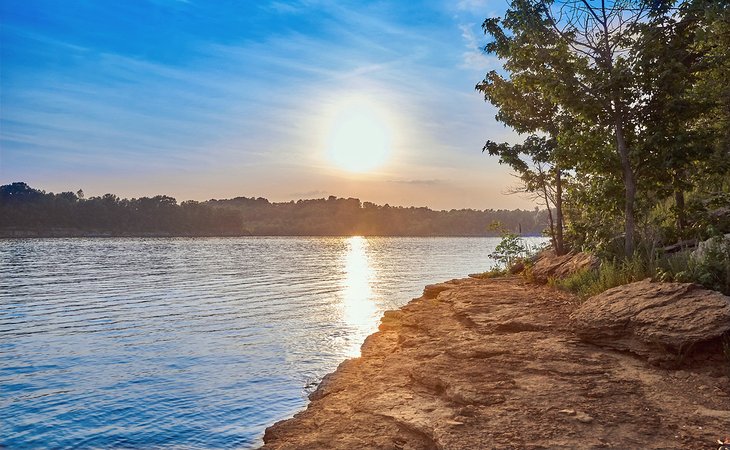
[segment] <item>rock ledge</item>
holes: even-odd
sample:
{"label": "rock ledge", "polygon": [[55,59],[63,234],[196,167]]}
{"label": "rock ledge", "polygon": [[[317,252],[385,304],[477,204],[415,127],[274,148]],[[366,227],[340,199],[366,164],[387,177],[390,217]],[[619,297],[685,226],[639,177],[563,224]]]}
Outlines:
{"label": "rock ledge", "polygon": [[653,283],[649,279],[610,289],[589,299],[572,314],[577,337],[594,344],[632,352],[648,358],[651,362],[678,361],[688,356],[698,345],[717,339],[730,330],[730,298],[718,292],[705,289],[698,285],[687,283]]}
{"label": "rock ledge", "polygon": [[368,338],[363,346],[361,357],[346,361],[316,391],[307,409],[266,429],[264,449],[448,449],[505,448],[538,449],[609,448],[711,448],[730,431],[730,381],[727,360],[719,353],[709,353],[674,370],[654,366],[631,354],[585,343],[576,337],[569,316],[578,306],[575,298],[547,287],[526,284],[521,278],[464,279],[427,288],[427,295],[385,315],[379,331]]}

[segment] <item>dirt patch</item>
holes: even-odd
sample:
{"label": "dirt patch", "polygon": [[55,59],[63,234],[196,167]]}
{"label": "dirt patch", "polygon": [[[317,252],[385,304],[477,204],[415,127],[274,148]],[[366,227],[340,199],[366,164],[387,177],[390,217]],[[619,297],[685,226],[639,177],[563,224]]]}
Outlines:
{"label": "dirt patch", "polygon": [[292,418],[266,429],[264,449],[376,448],[380,449],[571,448],[714,448],[730,431],[730,367],[719,349],[700,355],[678,369],[656,367],[635,356],[580,341],[571,330],[570,313],[576,309],[576,298],[544,286],[529,285],[517,277],[494,279],[464,279],[430,287],[426,296],[384,316],[379,332],[369,337],[362,347],[362,357],[346,361],[318,387],[308,408]]}

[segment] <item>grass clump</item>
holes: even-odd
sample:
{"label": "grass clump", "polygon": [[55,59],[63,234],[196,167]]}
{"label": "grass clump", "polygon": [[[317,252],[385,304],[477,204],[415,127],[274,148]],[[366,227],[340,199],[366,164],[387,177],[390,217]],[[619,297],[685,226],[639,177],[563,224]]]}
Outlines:
{"label": "grass clump", "polygon": [[703,254],[684,252],[672,255],[655,254],[650,256],[636,254],[633,258],[603,260],[597,270],[581,271],[563,279],[548,281],[553,285],[576,294],[584,299],[614,287],[650,278],[656,281],[675,282],[689,282],[730,295],[730,241],[718,239],[716,243],[707,247]]}
{"label": "grass clump", "polygon": [[653,272],[648,263],[639,257],[633,257],[633,258],[621,260],[604,260],[596,270],[584,270],[571,275],[563,279],[548,281],[553,285],[576,294],[582,298],[587,298],[614,287],[641,280],[649,277],[653,277]]}

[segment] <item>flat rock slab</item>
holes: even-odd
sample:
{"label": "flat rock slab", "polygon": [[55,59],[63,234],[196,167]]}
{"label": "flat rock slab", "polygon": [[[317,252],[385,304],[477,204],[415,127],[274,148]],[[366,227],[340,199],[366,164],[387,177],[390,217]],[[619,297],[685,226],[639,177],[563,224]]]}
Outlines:
{"label": "flat rock slab", "polygon": [[610,289],[587,300],[572,315],[577,336],[585,341],[604,346],[627,351],[646,357],[653,362],[680,361],[690,355],[699,345],[718,338],[730,330],[730,297],[691,283],[653,283],[649,279]]}
{"label": "flat rock slab", "polygon": [[477,449],[500,448],[541,449],[610,448],[712,448],[730,432],[730,366],[721,354],[709,354],[678,371],[656,367],[633,355],[584,343],[574,333],[568,316],[577,306],[576,298],[544,286],[528,285],[519,277],[492,279],[468,279],[448,282],[428,289],[426,295],[384,316],[380,331],[370,336],[362,346],[362,356],[345,362],[322,382],[307,409],[266,429],[264,449]]}

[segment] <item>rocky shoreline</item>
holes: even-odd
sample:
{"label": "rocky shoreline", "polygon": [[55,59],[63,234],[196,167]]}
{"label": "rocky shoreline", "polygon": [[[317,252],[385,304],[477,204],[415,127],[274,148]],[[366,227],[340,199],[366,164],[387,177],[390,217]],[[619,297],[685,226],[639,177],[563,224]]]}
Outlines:
{"label": "rocky shoreline", "polygon": [[[730,436],[730,364],[720,338],[674,351],[663,344],[640,346],[644,353],[655,347],[664,352],[659,360],[631,350],[630,346],[597,345],[576,331],[576,321],[570,318],[578,308],[577,298],[546,286],[534,285],[517,276],[492,279],[460,279],[427,287],[423,296],[396,311],[385,312],[379,331],[365,340],[361,357],[345,361],[318,386],[307,409],[266,429],[263,449],[465,449],[488,448],[717,448],[717,441]],[[718,306],[730,310],[730,298],[721,295]],[[716,320],[717,310],[709,314],[723,331],[724,319]],[[711,306],[699,306],[705,313]]]}

